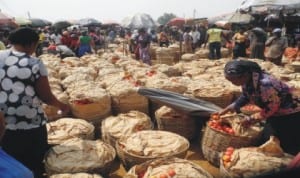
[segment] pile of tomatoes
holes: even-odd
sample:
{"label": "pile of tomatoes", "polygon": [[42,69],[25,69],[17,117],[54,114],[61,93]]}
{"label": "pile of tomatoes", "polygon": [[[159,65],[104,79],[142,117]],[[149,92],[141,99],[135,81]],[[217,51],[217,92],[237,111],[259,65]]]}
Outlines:
{"label": "pile of tomatoes", "polygon": [[122,80],[126,80],[130,82],[133,86],[138,87],[138,86],[142,86],[142,84],[139,80],[135,80],[131,74],[127,73],[126,75],[125,73],[122,79]]}
{"label": "pile of tomatoes", "polygon": [[212,114],[209,121],[208,122],[208,126],[211,128],[215,129],[215,130],[223,132],[229,134],[234,135],[235,133],[231,126],[228,123],[222,122],[222,118],[221,120],[220,115],[216,114]]}
{"label": "pile of tomatoes", "polygon": [[156,71],[152,70],[149,71],[148,72],[147,70],[146,75],[150,77],[156,74]]}
{"label": "pile of tomatoes", "polygon": [[222,158],[223,164],[225,168],[229,167],[231,160],[232,155],[234,151],[234,148],[233,147],[229,147],[227,148],[226,149],[224,153],[223,152]]}
{"label": "pile of tomatoes", "polygon": [[241,112],[245,114],[250,115],[261,111],[261,108],[256,105],[252,104],[248,104],[240,108]]}

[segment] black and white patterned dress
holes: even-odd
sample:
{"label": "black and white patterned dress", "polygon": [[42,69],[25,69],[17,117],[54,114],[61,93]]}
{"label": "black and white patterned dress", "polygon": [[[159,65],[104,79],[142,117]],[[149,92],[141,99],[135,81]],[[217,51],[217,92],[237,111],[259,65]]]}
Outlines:
{"label": "black and white patterned dress", "polygon": [[6,125],[6,129],[13,130],[26,130],[39,127],[46,124],[46,119],[41,105],[41,101],[37,95],[34,89],[35,83],[39,77],[44,76],[48,76],[47,71],[43,63],[38,59],[29,56],[24,53],[22,53],[10,50],[6,50],[4,51],[0,51],[0,109],[5,115]]}

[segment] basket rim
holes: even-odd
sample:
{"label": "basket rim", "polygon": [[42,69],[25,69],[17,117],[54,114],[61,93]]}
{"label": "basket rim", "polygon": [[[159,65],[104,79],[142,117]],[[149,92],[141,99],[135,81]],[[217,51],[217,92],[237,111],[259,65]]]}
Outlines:
{"label": "basket rim", "polygon": [[179,155],[185,152],[189,149],[190,145],[190,142],[184,137],[178,134],[172,132],[159,130],[143,130],[138,132],[151,131],[166,133],[174,134],[175,135],[182,138],[186,143],[184,149],[183,149],[180,151],[172,154],[159,156],[144,156],[136,155],[127,151],[127,150],[122,149],[119,142],[124,139],[128,138],[130,136],[124,136],[120,138],[120,139],[116,141],[116,148],[130,156],[138,158],[147,159],[153,159],[163,157],[169,157]]}

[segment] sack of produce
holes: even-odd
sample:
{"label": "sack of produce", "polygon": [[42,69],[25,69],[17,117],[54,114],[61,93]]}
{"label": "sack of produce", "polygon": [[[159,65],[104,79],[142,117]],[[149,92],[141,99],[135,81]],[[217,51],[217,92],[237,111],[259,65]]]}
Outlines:
{"label": "sack of produce", "polygon": [[115,144],[116,140],[117,140],[123,136],[128,136],[133,133],[143,130],[151,130],[153,127],[150,117],[143,113],[138,111],[131,111],[127,113],[122,113],[116,116],[112,116],[108,117],[102,121],[101,128],[102,135],[102,140],[107,143],[114,147],[115,147]]}
{"label": "sack of produce", "polygon": [[189,147],[189,141],[183,137],[177,134],[165,131],[144,131],[146,130],[134,133],[129,136],[122,137],[117,141],[116,146],[117,151],[118,155],[122,162],[125,168],[130,168],[134,165],[142,163],[146,161],[151,160],[157,158],[161,158],[170,156],[174,156],[183,158],[186,154]]}
{"label": "sack of produce", "polygon": [[200,58],[198,56],[197,54],[189,53],[185,53],[187,54],[183,54],[181,57],[182,60],[187,62],[192,61]]}
{"label": "sack of produce", "polygon": [[102,119],[110,115],[111,111],[111,100],[109,95],[106,90],[101,88],[97,87],[97,85],[93,85],[92,83],[86,83],[86,85],[81,87],[75,87],[74,90],[70,91],[70,103],[72,114],[76,117],[91,121],[99,119]]}
{"label": "sack of produce", "polygon": [[251,147],[245,148],[235,149],[231,147],[227,148],[222,154],[222,157],[220,161],[220,172],[223,177],[238,178],[243,177],[247,178],[249,177],[253,177],[264,174],[269,173],[273,173],[285,169],[294,156],[284,153],[280,146],[279,140],[275,137],[271,136],[269,141],[262,145],[258,147]]}
{"label": "sack of produce", "polygon": [[135,87],[133,83],[131,83],[128,81],[120,81],[107,88],[110,94],[112,103],[112,110],[114,114],[124,113],[128,112],[132,110],[136,110],[144,113],[148,113],[148,100],[147,98],[143,96],[138,94]]}
{"label": "sack of produce", "polygon": [[169,158],[164,158],[153,160],[151,160],[139,165],[137,165],[131,168],[124,177],[125,178],[177,178],[175,177],[182,178],[212,178],[213,176],[208,173],[208,172],[198,165],[190,161],[183,159],[171,157]]}
{"label": "sack of produce", "polygon": [[71,118],[62,118],[56,121],[47,123],[46,128],[47,126],[48,138],[48,143],[52,145],[60,144],[66,141],[74,138],[89,139],[94,139],[94,126],[86,121],[81,119]]}
{"label": "sack of produce", "polygon": [[48,175],[63,173],[78,173],[82,172],[91,173],[97,173],[102,175],[106,175],[109,171],[112,162],[115,158],[116,153],[113,147],[99,140],[94,141],[88,140],[76,139],[69,140],[59,145],[54,146],[49,150],[45,156],[45,167]]}

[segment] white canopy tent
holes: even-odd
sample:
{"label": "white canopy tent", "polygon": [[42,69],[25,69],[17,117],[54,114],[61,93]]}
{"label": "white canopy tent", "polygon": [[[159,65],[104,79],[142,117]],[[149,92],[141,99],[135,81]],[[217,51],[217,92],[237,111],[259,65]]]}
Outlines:
{"label": "white canopy tent", "polygon": [[288,14],[293,13],[300,11],[300,0],[245,0],[239,8],[240,11],[243,12],[248,12],[252,14],[256,14],[275,13],[280,11],[284,14]]}
{"label": "white canopy tent", "polygon": [[122,26],[125,27],[133,29],[146,28],[144,29],[153,28],[157,26],[157,25],[155,21],[154,21],[150,15],[143,13],[138,13],[131,17],[126,17],[122,22]]}

